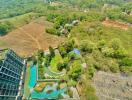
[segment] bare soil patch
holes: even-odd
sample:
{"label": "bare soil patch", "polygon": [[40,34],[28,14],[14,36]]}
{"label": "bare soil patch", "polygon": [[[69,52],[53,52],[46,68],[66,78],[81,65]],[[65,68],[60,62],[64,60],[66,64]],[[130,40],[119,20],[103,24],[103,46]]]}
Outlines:
{"label": "bare soil patch", "polygon": [[93,83],[96,90],[97,95],[99,98],[99,100],[132,100],[132,76],[128,76],[122,75],[119,73],[109,73],[100,71],[96,73],[95,74],[93,78]]}
{"label": "bare soil patch", "polygon": [[6,48],[10,48],[17,52],[19,55],[24,56],[31,55],[35,51],[39,49],[47,50],[49,46],[55,47],[64,40],[64,38],[52,35],[49,34],[45,32],[45,28],[50,27],[52,27],[52,23],[47,22],[45,19],[46,18],[39,18],[39,19],[32,21],[32,22],[21,27],[18,27],[14,30],[6,35],[7,36],[0,37],[0,49]]}
{"label": "bare soil patch", "polygon": [[107,20],[103,21],[102,24],[106,26],[110,26],[119,28],[127,30],[130,26],[131,28],[131,25],[129,24],[117,21]]}

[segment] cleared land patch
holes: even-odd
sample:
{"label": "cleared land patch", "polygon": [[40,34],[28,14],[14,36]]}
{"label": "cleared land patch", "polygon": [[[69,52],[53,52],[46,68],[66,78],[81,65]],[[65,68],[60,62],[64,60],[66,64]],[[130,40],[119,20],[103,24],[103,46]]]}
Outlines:
{"label": "cleared land patch", "polygon": [[132,76],[124,76],[118,73],[109,73],[100,71],[96,73],[93,78],[93,83],[96,90],[96,92],[100,100],[132,100]]}
{"label": "cleared land patch", "polygon": [[25,56],[30,55],[35,51],[38,49],[40,49],[47,50],[49,46],[51,46],[55,47],[61,42],[65,39],[63,38],[48,34],[45,32],[45,28],[53,26],[51,25],[53,24],[48,22],[44,19],[46,18],[39,18],[39,19],[32,21],[32,22],[21,27],[19,27],[6,35],[2,37],[0,37],[0,47],[1,49],[6,48],[11,48],[15,51],[22,56]]}
{"label": "cleared land patch", "polygon": [[106,20],[101,23],[106,26],[110,26],[119,28],[127,30],[127,29],[131,27],[131,25],[121,22],[109,20]]}

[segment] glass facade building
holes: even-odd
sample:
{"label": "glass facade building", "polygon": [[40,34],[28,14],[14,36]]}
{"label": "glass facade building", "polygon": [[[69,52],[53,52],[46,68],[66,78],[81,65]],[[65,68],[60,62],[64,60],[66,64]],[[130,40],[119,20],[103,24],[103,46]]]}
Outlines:
{"label": "glass facade building", "polygon": [[23,59],[16,54],[13,50],[9,49],[3,49],[5,50],[0,50],[0,100],[16,100],[17,98],[21,98],[20,97],[22,93],[21,92],[23,87],[23,83],[24,67],[24,59]]}

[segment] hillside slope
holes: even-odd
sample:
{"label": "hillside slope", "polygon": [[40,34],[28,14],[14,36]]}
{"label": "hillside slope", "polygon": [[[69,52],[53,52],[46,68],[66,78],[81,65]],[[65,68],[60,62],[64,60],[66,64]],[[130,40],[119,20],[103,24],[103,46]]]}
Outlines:
{"label": "hillside slope", "polygon": [[12,30],[9,34],[2,37],[0,37],[0,48],[2,49],[7,48],[11,48],[15,51],[20,55],[23,56],[27,56],[33,54],[36,50],[40,49],[47,50],[49,46],[51,46],[56,47],[59,43],[63,41],[63,38],[62,38],[48,34],[45,32],[45,28],[47,27],[51,27],[52,25],[53,24],[48,22],[44,20],[46,19],[44,18],[40,18],[38,19],[37,19],[33,21],[28,24],[25,24],[25,25],[21,27],[17,27],[17,29]]}

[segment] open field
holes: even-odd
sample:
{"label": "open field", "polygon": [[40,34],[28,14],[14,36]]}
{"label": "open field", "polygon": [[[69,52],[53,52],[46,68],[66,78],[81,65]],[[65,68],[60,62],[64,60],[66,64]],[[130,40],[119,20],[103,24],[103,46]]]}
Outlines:
{"label": "open field", "polygon": [[53,24],[46,21],[45,22],[45,18],[40,18],[38,19],[33,21],[28,24],[25,25],[21,27],[18,27],[14,30],[6,35],[2,37],[0,37],[0,49],[7,48],[11,48],[19,54],[19,55],[24,56],[30,55],[35,51],[38,49],[42,49],[44,50],[48,49],[49,46],[53,46],[54,47],[58,45],[58,44],[64,40],[63,38],[55,36],[48,34],[45,32],[45,28],[53,26],[51,25]]}

